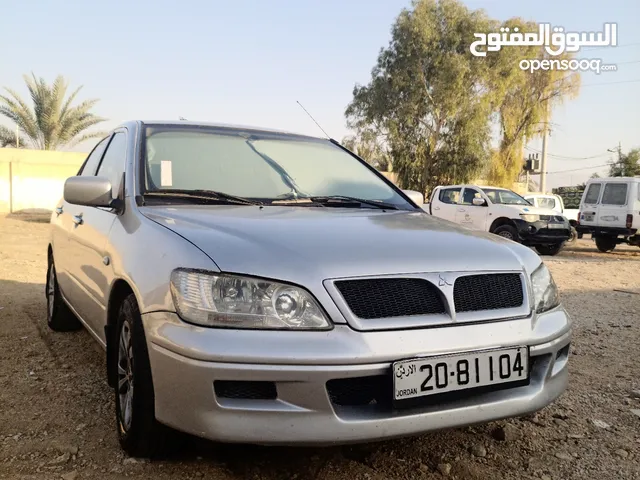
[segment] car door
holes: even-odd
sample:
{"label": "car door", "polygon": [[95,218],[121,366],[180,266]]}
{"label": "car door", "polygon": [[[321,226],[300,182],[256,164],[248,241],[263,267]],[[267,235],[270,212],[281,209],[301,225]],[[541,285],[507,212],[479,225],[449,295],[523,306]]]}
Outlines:
{"label": "car door", "polygon": [[[111,280],[112,270],[111,261],[106,252],[109,233],[118,216],[113,209],[82,206],[73,206],[74,224],[70,238],[70,248],[73,252],[70,271],[84,294],[76,307],[77,312],[87,324],[97,335],[102,336],[107,306],[107,290]],[[96,176],[107,178],[112,183],[112,197],[117,197],[125,166],[127,137],[126,129],[114,133],[108,145],[96,172]]]}
{"label": "car door", "polygon": [[479,198],[483,199],[481,192],[475,188],[469,187],[465,187],[462,193],[460,201],[456,209],[455,221],[469,229],[476,230],[485,230],[488,216],[489,209],[486,203],[482,206],[473,205],[473,198]]}
{"label": "car door", "polygon": [[439,190],[436,198],[433,199],[432,215],[454,222],[456,219],[456,209],[460,199],[461,187],[446,187]]}
{"label": "car door", "polygon": [[[76,210],[75,206],[68,203],[62,198],[56,206],[55,213],[52,223],[52,249],[58,284],[64,296],[75,309],[78,299],[82,297],[82,292],[75,278],[69,274],[74,253],[70,246],[70,236],[75,226],[73,219]],[[101,139],[88,155],[76,176],[94,176],[111,136]]]}
{"label": "car door", "polygon": [[583,196],[583,199],[581,203],[581,210],[579,222],[585,226],[596,226],[597,216],[600,196],[602,192],[602,182],[594,182],[589,184]]}
{"label": "car door", "polygon": [[598,226],[604,227],[621,228],[625,228],[629,193],[630,189],[630,185],[624,181],[609,181],[604,184],[603,190],[597,212],[597,220]]}

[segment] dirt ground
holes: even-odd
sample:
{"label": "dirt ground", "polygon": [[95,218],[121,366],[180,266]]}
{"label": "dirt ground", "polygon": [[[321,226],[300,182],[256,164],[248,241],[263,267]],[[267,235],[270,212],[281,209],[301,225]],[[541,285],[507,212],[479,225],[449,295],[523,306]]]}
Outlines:
{"label": "dirt ground", "polygon": [[[555,403],[534,416],[400,440],[357,446],[307,449],[222,445],[188,437],[180,452],[172,458],[151,463],[124,457],[116,439],[113,394],[106,384],[104,354],[87,332],[53,333],[46,326],[44,289],[48,224],[36,218],[0,218],[0,478],[35,479],[204,478],[218,480],[315,480],[458,479],[585,479],[614,480],[640,479],[640,248],[619,247],[611,254],[599,254],[591,240],[582,240],[556,257],[546,259],[560,288],[563,302],[575,323],[569,390]],[[506,433],[506,440],[497,440],[496,428]]]}

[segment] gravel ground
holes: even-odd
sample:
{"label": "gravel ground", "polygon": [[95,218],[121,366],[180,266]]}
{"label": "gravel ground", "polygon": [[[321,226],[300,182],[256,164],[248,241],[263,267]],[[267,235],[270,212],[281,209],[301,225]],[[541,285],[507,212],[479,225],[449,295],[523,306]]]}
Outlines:
{"label": "gravel ground", "polygon": [[153,463],[126,458],[119,449],[115,431],[113,394],[106,385],[104,354],[86,331],[62,334],[50,332],[46,327],[44,290],[47,223],[37,218],[0,218],[0,478],[47,479],[183,478],[280,480],[437,479],[583,479],[616,480],[640,478],[640,328],[640,248],[620,247],[612,254],[600,254],[590,240],[582,240],[556,257],[544,259],[552,270],[566,306],[575,323],[569,390],[556,403],[531,417],[430,434],[414,438],[357,446],[307,449],[222,445],[188,437],[175,457]]}

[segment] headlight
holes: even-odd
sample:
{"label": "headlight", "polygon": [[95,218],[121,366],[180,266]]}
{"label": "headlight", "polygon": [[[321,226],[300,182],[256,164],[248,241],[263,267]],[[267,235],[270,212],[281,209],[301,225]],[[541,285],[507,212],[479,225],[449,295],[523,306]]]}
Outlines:
{"label": "headlight", "polygon": [[322,310],[310,293],[298,287],[265,280],[233,275],[206,273],[179,269],[173,271],[171,277],[171,292],[178,313],[184,320],[205,326],[245,329],[289,329],[293,330],[328,329],[333,328]]}
{"label": "headlight", "polygon": [[541,313],[549,310],[559,305],[559,296],[557,287],[547,267],[542,263],[534,272],[531,276],[534,300],[534,306],[537,313]]}
{"label": "headlight", "polygon": [[532,223],[540,220],[540,216],[535,214],[520,214],[520,216],[524,221]]}

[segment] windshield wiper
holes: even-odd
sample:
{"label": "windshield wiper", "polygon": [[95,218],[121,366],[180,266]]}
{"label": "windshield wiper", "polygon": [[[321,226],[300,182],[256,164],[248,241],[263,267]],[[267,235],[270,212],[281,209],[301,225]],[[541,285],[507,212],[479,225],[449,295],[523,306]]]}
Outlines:
{"label": "windshield wiper", "polygon": [[211,190],[195,189],[197,190],[181,189],[163,189],[161,190],[148,191],[144,193],[144,196],[160,196],[197,199],[222,203],[231,203],[247,205],[263,205],[263,203],[258,201],[221,192]]}
{"label": "windshield wiper", "polygon": [[331,195],[329,196],[318,196],[300,197],[303,198],[307,198],[313,202],[321,204],[325,206],[331,206],[331,204],[338,206],[345,206],[348,204],[352,204],[367,205],[382,209],[398,210],[398,206],[393,204],[375,200],[362,199],[360,198],[341,195]]}

